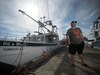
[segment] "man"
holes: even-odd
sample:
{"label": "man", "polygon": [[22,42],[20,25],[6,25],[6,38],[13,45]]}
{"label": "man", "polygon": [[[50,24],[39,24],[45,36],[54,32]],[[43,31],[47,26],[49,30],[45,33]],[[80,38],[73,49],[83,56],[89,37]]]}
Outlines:
{"label": "man", "polygon": [[69,53],[71,54],[72,64],[69,66],[74,67],[74,59],[76,52],[77,51],[79,55],[79,56],[81,59],[82,65],[88,67],[89,67],[84,61],[83,55],[84,41],[81,29],[76,27],[76,23],[78,23],[76,21],[72,21],[71,24],[71,28],[69,29],[68,30],[66,34],[69,46]]}

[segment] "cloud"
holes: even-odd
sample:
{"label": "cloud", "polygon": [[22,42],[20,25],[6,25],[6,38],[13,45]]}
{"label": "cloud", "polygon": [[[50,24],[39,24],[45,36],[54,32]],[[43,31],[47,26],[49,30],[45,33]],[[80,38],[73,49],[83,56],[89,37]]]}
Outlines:
{"label": "cloud", "polygon": [[89,22],[84,22],[84,21],[80,23],[83,25],[91,25],[91,23]]}
{"label": "cloud", "polygon": [[[25,9],[28,4],[33,4],[32,3],[30,3],[33,1],[31,0],[31,2],[29,0],[27,3],[27,0],[26,1],[24,0],[17,1],[19,0],[15,1],[11,1],[7,2],[8,1],[3,1],[1,2],[2,4],[0,8],[2,12],[0,14],[1,16],[0,21],[1,19],[0,23],[3,25],[0,25],[2,27],[6,28],[10,30],[9,32],[12,32],[10,31],[17,33],[15,32],[22,34],[24,33],[22,32],[26,32],[27,34],[26,29],[29,31],[33,31],[32,32],[38,28],[38,25],[39,24],[37,24],[29,18],[22,14],[17,11],[20,9]],[[32,13],[34,10],[33,8],[33,10]],[[34,3],[36,1],[33,2]],[[23,2],[23,6],[22,4]],[[37,28],[35,28],[36,26]]]}
{"label": "cloud", "polygon": [[90,15],[92,16],[97,12],[95,11]]}
{"label": "cloud", "polygon": [[[17,11],[20,9],[24,11],[29,15],[35,19],[38,20],[40,16],[41,17],[46,16],[46,22],[49,18],[50,21],[51,19],[54,25],[57,25],[58,29],[58,33],[61,40],[63,37],[62,33],[66,33],[66,32],[70,27],[70,22],[73,20],[77,20],[79,25],[77,26],[85,28],[83,30],[86,28],[89,28],[90,31],[89,25],[90,26],[94,23],[92,23],[97,16],[100,12],[99,7],[100,7],[99,2],[99,0],[91,0],[91,2],[90,2],[87,0],[74,0],[76,1],[70,0],[48,0],[48,8],[47,5],[47,0],[28,0],[30,1],[24,0],[10,0],[9,2],[5,0],[0,0],[1,1],[0,4],[0,11],[1,9],[0,16],[0,27],[5,28],[3,29],[8,29],[9,31],[9,32],[13,33],[24,34],[24,35],[28,33],[26,32],[30,32],[33,33],[33,32],[38,30],[38,24],[36,23],[28,17],[27,16],[22,14],[19,12]],[[87,35],[88,30],[85,31],[87,31],[86,34]],[[38,3],[39,5],[39,9],[38,8]],[[2,29],[0,30],[1,32],[2,30]],[[38,13],[38,9],[39,11]]]}
{"label": "cloud", "polygon": [[91,31],[91,28],[93,27],[89,26],[89,28],[81,28],[82,32],[83,32],[83,36],[88,38],[89,40],[93,39],[93,35],[89,35]]}

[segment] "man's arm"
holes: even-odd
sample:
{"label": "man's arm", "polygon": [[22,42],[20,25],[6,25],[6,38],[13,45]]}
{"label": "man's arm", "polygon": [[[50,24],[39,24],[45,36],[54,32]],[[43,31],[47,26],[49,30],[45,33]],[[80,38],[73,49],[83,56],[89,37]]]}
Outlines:
{"label": "man's arm", "polygon": [[81,38],[84,43],[84,41],[83,34],[81,32]]}
{"label": "man's arm", "polygon": [[68,34],[67,36],[68,44],[70,45],[71,44],[70,39]]}

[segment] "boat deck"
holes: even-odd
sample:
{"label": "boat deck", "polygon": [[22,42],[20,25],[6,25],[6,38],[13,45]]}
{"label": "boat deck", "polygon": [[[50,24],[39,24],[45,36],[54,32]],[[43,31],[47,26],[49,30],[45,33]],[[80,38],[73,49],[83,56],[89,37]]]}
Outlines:
{"label": "boat deck", "polygon": [[[30,71],[35,73],[37,75],[100,75],[100,50],[96,49],[93,49],[87,46],[85,46],[84,51],[84,57],[85,63],[86,63],[91,67],[89,68],[88,68],[84,66],[81,65],[81,61],[77,53],[75,56],[75,67],[71,68],[73,67],[70,67],[71,62],[71,58],[69,53],[68,52],[68,47],[64,47],[58,52],[50,57],[46,60],[41,63],[43,63],[45,64],[39,67],[31,68]],[[26,74],[29,75],[34,75],[32,74]]]}

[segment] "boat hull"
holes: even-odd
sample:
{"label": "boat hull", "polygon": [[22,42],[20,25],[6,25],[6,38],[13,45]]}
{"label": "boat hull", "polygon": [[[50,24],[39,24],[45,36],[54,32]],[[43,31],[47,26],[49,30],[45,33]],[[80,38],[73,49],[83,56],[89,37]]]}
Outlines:
{"label": "boat hull", "polygon": [[96,41],[91,44],[96,47],[100,47],[100,41]]}
{"label": "boat hull", "polygon": [[[26,46],[25,44],[23,47],[19,45],[20,46],[15,45],[17,46],[13,45],[12,47],[12,44],[8,44],[10,45],[6,44],[6,47],[3,41],[3,44],[0,44],[1,45],[0,48],[0,62],[6,63],[12,65],[17,66],[20,60],[20,63],[21,64],[23,65],[31,60],[36,58],[43,54],[44,52],[48,52],[47,53],[58,48],[59,46],[56,44],[44,44],[36,43],[38,44],[34,43],[29,43],[25,42]],[[22,56],[21,61],[20,59],[21,53],[22,50]],[[16,41],[15,44],[17,43]],[[10,43],[12,43],[11,41]],[[22,43],[21,41],[20,43]]]}

